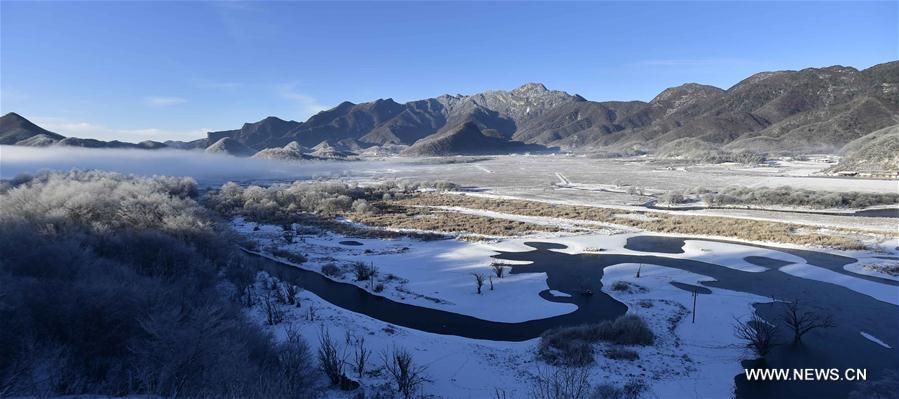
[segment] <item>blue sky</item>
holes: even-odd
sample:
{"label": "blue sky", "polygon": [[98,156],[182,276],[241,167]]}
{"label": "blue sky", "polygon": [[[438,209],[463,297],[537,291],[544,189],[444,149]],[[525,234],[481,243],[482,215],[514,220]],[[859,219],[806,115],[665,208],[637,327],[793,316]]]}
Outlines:
{"label": "blue sky", "polygon": [[344,100],[361,102],[390,97],[401,102],[445,94],[468,94],[491,89],[511,89],[532,80],[594,100],[649,100],[664,88],[692,81],[726,88],[755,72],[839,64],[861,68],[899,58],[898,2],[750,2],[436,3],[347,3],[269,2],[265,3],[137,2],[20,3],[0,2],[0,112],[15,111],[49,129],[68,135],[132,141],[199,138],[208,130],[229,129],[271,115],[298,121]]}

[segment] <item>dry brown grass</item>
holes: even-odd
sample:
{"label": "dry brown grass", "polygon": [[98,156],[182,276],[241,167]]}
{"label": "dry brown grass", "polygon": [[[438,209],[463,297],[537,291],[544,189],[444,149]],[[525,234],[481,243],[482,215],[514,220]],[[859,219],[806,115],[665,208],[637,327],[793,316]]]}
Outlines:
{"label": "dry brown grass", "polygon": [[462,231],[494,235],[511,235],[529,231],[558,231],[551,227],[464,214],[415,208],[420,207],[454,206],[520,215],[586,220],[630,227],[645,231],[677,234],[717,236],[752,241],[761,241],[844,249],[864,249],[864,245],[856,239],[842,236],[803,231],[814,227],[797,224],[711,216],[675,215],[652,212],[632,212],[651,216],[653,220],[639,220],[617,217],[621,210],[595,207],[553,204],[535,201],[488,198],[458,195],[422,193],[406,198],[377,204],[383,211],[379,214],[362,217],[359,222],[384,227],[407,227],[425,230],[458,232]]}
{"label": "dry brown grass", "polygon": [[399,200],[386,203],[378,203],[379,213],[356,213],[346,216],[351,220],[370,226],[384,228],[414,229],[426,231],[453,233],[464,233],[495,236],[515,236],[535,232],[556,232],[561,230],[557,227],[488,217],[426,208],[405,206],[393,203],[403,201]]}

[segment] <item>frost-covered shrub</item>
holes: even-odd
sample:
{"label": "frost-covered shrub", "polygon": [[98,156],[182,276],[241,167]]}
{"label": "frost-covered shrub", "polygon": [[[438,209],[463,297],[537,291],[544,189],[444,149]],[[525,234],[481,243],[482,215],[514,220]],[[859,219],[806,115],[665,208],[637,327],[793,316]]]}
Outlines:
{"label": "frost-covered shrub", "polygon": [[611,285],[611,289],[614,291],[628,291],[629,289],[629,285],[627,282],[623,281],[616,281]]}
{"label": "frost-covered shrub", "polygon": [[616,346],[614,346],[604,351],[604,356],[610,359],[617,360],[635,360],[639,358],[638,352],[632,350]]}
{"label": "frost-covered shrub", "polygon": [[272,248],[270,251],[274,256],[286,259],[290,262],[298,264],[306,262],[307,260],[303,255],[287,250],[282,249],[278,248]]}
{"label": "frost-covered shrub", "polygon": [[528,397],[532,399],[585,399],[589,398],[591,388],[589,380],[589,370],[581,367],[562,367],[551,370],[540,370],[531,385]]}
{"label": "frost-covered shrub", "polygon": [[[275,346],[270,337],[245,317],[237,296],[253,279],[247,271],[256,267],[233,248],[230,232],[215,223],[206,210],[195,202],[196,186],[190,179],[126,177],[115,173],[78,171],[67,173],[47,173],[19,181],[0,194],[0,336],[0,396],[104,395],[116,396],[253,397],[293,397],[310,395],[311,385],[303,376],[312,368],[302,354],[301,341]],[[290,349],[294,355],[284,357],[282,351]]]}
{"label": "frost-covered shrub", "polygon": [[546,339],[542,339],[538,348],[538,352],[542,360],[552,365],[580,367],[591,364],[594,360],[594,351],[592,342],[576,337],[562,337],[558,335],[549,335]]}
{"label": "frost-covered shrub", "polygon": [[669,205],[674,205],[682,203],[685,201],[685,197],[681,192],[677,191],[670,191],[663,194],[659,199],[661,203]]}
{"label": "frost-covered shrub", "polygon": [[393,350],[382,352],[383,368],[392,379],[398,391],[404,398],[408,399],[420,394],[420,390],[423,384],[429,380],[425,377],[426,367],[415,363],[411,353],[404,349],[394,347]]}
{"label": "frost-covered shrub", "polygon": [[321,271],[324,275],[335,278],[341,278],[343,275],[343,270],[338,266],[333,263],[328,263],[321,266]]}
{"label": "frost-covered shrub", "polygon": [[622,386],[620,387],[609,384],[601,384],[596,387],[591,397],[594,399],[638,399],[643,393],[647,391],[649,387],[645,382],[633,379],[627,382]]}
{"label": "frost-covered shrub", "polygon": [[356,281],[365,281],[370,279],[378,274],[378,270],[375,266],[367,264],[363,262],[357,262],[353,264],[353,269],[355,276]]}
{"label": "frost-covered shrub", "polygon": [[545,332],[541,335],[541,341],[538,347],[538,355],[546,362],[554,365],[581,366],[593,363],[593,349],[592,344],[601,341],[619,345],[652,345],[655,338],[653,333],[646,323],[639,317],[635,315],[624,315],[612,321],[603,321],[598,323],[552,329]]}
{"label": "frost-covered shrub", "polygon": [[252,185],[245,188],[231,182],[225,184],[218,190],[212,191],[205,196],[204,200],[207,206],[225,215],[240,214],[256,220],[271,222],[281,222],[290,220],[291,216],[301,212],[331,215],[349,212],[366,213],[378,212],[372,201],[387,200],[404,196],[423,189],[434,189],[440,191],[457,190],[456,184],[445,182],[419,182],[389,181],[374,185],[366,186],[335,180],[327,181],[297,181],[291,184],[278,184],[267,187]]}
{"label": "frost-covered shrub", "polygon": [[744,205],[770,206],[774,205],[807,207],[814,208],[864,208],[877,205],[890,205],[899,203],[899,193],[873,193],[817,191],[795,188],[787,186],[771,187],[729,187],[714,193],[703,194],[702,199],[711,206]]}
{"label": "frost-covered shrub", "polygon": [[362,213],[368,213],[372,212],[376,209],[368,203],[365,199],[355,199],[352,204],[352,208],[353,212]]}
{"label": "frost-covered shrub", "polygon": [[625,315],[617,318],[611,323],[607,321],[598,323],[595,332],[599,340],[621,345],[653,345],[655,337],[654,334],[643,319],[635,315]]}

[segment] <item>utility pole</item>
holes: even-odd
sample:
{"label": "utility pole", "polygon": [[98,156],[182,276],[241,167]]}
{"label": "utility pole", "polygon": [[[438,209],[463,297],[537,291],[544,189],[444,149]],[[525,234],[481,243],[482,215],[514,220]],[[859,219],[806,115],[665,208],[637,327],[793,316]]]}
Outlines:
{"label": "utility pole", "polygon": [[696,299],[698,295],[698,294],[695,288],[694,288],[692,292],[693,300],[692,323],[695,323],[696,307]]}

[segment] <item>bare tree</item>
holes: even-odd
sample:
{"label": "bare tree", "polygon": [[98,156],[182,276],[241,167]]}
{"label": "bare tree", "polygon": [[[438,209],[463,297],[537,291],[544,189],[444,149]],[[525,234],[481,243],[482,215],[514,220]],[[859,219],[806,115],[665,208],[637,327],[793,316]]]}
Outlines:
{"label": "bare tree", "polygon": [[745,341],[747,347],[751,348],[759,357],[763,357],[767,355],[772,347],[776,345],[777,329],[775,325],[769,323],[754,313],[748,321],[744,322],[735,317],[734,332],[735,336],[739,339]]}
{"label": "bare tree", "polygon": [[299,292],[299,287],[295,285],[287,283],[286,287],[286,295],[287,303],[299,307],[300,305],[299,301],[297,300],[297,296]]}
{"label": "bare tree", "polygon": [[500,279],[504,277],[505,273],[505,266],[503,263],[497,262],[492,262],[491,264],[491,268],[492,268],[496,277]]}
{"label": "bare tree", "polygon": [[254,306],[255,302],[255,284],[250,283],[246,286],[244,290],[244,295],[242,295],[243,301],[243,306],[250,308]]}
{"label": "bare tree", "polygon": [[271,293],[275,299],[278,304],[288,304],[287,299],[284,292],[282,291],[280,282],[275,281],[272,286]]}
{"label": "bare tree", "polygon": [[337,343],[333,341],[330,335],[326,329],[322,327],[319,339],[320,344],[318,352],[318,357],[321,369],[329,379],[333,385],[338,385],[343,379],[343,368],[345,363],[344,358],[337,346]]}
{"label": "bare tree", "polygon": [[364,336],[361,336],[355,340],[354,351],[354,370],[359,378],[362,378],[363,374],[365,371],[366,365],[372,352],[365,347],[365,340]]}
{"label": "bare tree", "polygon": [[794,343],[800,343],[803,335],[814,329],[821,328],[831,328],[836,326],[831,315],[818,313],[811,311],[803,311],[800,306],[800,301],[797,299],[791,302],[787,302],[783,319],[788,326],[793,330],[794,336]]}
{"label": "bare tree", "polygon": [[267,323],[270,325],[274,325],[278,324],[284,320],[284,312],[279,305],[274,297],[271,290],[264,296],[263,304],[267,319]]}
{"label": "bare tree", "polygon": [[294,391],[293,393],[298,395],[302,387],[310,385],[313,378],[312,368],[309,367],[310,362],[309,349],[299,331],[295,329],[293,325],[289,325],[285,328],[286,340],[278,346],[278,358],[280,366],[280,375],[284,380],[288,388]]}
{"label": "bare tree", "polygon": [[411,354],[404,349],[399,349],[394,347],[391,352],[383,352],[382,357],[384,364],[384,369],[390,374],[397,386],[398,391],[407,399],[413,396],[427,380],[424,375],[425,367],[415,365]]}
{"label": "bare tree", "polygon": [[486,277],[483,273],[473,273],[475,272],[471,273],[474,277],[476,282],[477,294],[481,294],[483,285],[484,285],[484,281]]}
{"label": "bare tree", "polygon": [[549,372],[539,370],[537,375],[532,385],[529,395],[530,399],[577,399],[588,398],[590,389],[588,368],[578,367],[564,367],[555,369]]}

